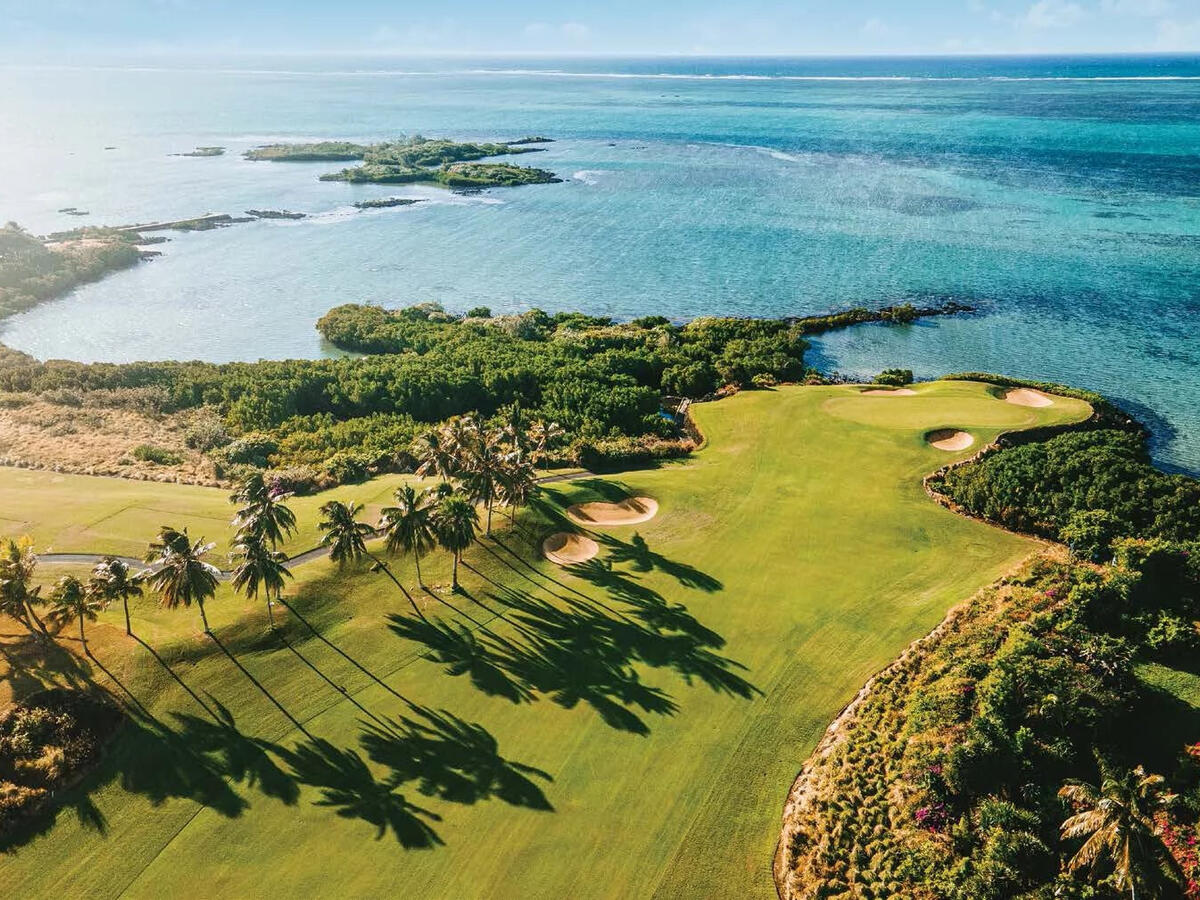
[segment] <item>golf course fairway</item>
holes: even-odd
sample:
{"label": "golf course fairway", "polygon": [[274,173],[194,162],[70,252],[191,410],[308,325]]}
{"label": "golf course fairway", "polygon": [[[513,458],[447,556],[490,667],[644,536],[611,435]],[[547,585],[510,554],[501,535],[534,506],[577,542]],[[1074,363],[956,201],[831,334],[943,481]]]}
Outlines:
{"label": "golf course fairway", "polygon": [[[689,459],[617,476],[548,485],[537,504],[466,552],[458,605],[500,641],[525,641],[533,618],[547,623],[553,612],[491,618],[518,595],[564,614],[551,633],[566,660],[589,639],[585,612],[619,619],[651,607],[678,621],[682,603],[712,652],[747,689],[713,690],[688,664],[632,664],[643,686],[657,687],[661,710],[602,716],[588,697],[489,694],[389,628],[388,615],[413,615],[402,593],[383,575],[363,569],[343,573],[325,560],[298,566],[285,596],[326,638],[388,684],[382,687],[285,614],[287,647],[265,630],[266,610],[223,587],[207,609],[217,635],[248,671],[325,746],[306,741],[236,666],[203,636],[195,610],[159,611],[149,597],[134,602],[134,629],[226,724],[215,723],[148,651],[125,635],[119,607],[88,629],[95,657],[125,688],[77,653],[0,665],[0,675],[18,695],[50,680],[80,683],[93,678],[124,700],[133,695],[162,724],[129,726],[56,817],[0,856],[0,881],[14,897],[398,895],[423,898],[774,897],[770,868],[782,804],[798,769],[832,719],[867,678],[940,621],[948,609],[1016,565],[1036,543],[938,507],[922,490],[922,475],[984,447],[1001,431],[1086,419],[1088,404],[1055,396],[1049,406],[1014,405],[991,385],[948,381],[914,385],[912,395],[868,396],[858,386],[782,387],[691,407],[707,444]],[[416,715],[393,691],[419,705],[478,725],[461,769],[479,776],[448,790],[431,758],[418,776],[387,784],[387,747],[359,745],[366,721]],[[642,524],[590,528],[600,554],[581,568],[559,567],[541,557],[541,541],[552,532],[580,529],[563,514],[570,505],[631,496],[656,499],[657,515]],[[231,509],[215,489],[102,481],[137,513],[144,539],[189,510],[218,524]],[[71,533],[61,505],[39,510],[26,493],[12,519],[34,536]],[[389,563],[432,621],[447,607],[417,590],[410,559]],[[972,448],[953,454],[928,445],[926,435],[941,428],[970,432]],[[451,564],[437,551],[421,561],[427,584],[445,585]],[[321,746],[324,763],[306,757],[304,779],[278,751]],[[134,537],[86,547],[82,531],[61,550],[136,550]],[[380,503],[379,481],[336,489],[339,496]],[[310,537],[321,496],[292,503]],[[507,781],[491,779],[497,756],[529,768]],[[417,818],[436,835],[428,848],[407,848]],[[675,643],[650,641],[650,647],[675,660]],[[313,669],[346,688],[359,709]]]}

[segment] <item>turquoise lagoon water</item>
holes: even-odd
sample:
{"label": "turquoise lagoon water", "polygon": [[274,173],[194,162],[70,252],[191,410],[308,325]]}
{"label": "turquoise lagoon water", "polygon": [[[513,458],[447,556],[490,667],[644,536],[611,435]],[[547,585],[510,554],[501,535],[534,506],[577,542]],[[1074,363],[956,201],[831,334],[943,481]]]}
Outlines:
{"label": "turquoise lagoon water", "polygon": [[[841,307],[954,298],[978,305],[978,315],[896,329],[866,327],[826,337],[812,351],[823,368],[859,375],[903,365],[926,377],[955,369],[995,370],[1092,386],[1129,405],[1155,428],[1155,453],[1164,463],[1200,472],[1200,58],[1127,57],[1087,59],[839,60],[180,60],[170,67],[4,69],[0,106],[0,215],[42,233],[87,222],[114,224],[264,208],[306,211],[305,221],[256,223],[171,238],[160,258],[0,323],[0,341],[44,358],[122,361],[151,358],[247,359],[322,355],[313,323],[328,307],[345,302],[397,304],[436,299],[455,311],[484,303],[500,313],[537,306],[617,316],[794,315]],[[343,185],[316,180],[331,165],[247,163],[240,152],[261,142],[328,138],[379,139],[405,133],[506,140],[537,132],[557,138],[548,151],[519,161],[555,170],[564,183],[460,196],[434,188]],[[354,200],[409,195],[428,201],[411,207],[357,213]],[[200,160],[169,155],[214,143],[229,148],[225,157]],[[83,220],[55,212],[70,205],[91,211]]]}

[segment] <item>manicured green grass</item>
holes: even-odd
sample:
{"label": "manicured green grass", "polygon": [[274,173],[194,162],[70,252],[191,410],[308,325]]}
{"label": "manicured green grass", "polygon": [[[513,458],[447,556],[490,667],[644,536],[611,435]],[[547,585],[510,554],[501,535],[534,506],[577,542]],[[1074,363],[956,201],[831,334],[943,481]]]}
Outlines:
{"label": "manicured green grass", "polygon": [[[233,783],[231,796],[182,778],[189,767],[139,731],[124,736],[85,791],[106,828],[102,831],[64,810],[50,829],[0,860],[0,879],[15,896],[155,896],[186,891],[213,897],[399,894],[416,897],[774,897],[769,868],[782,804],[795,773],[830,721],[866,678],[941,619],[947,609],[1016,564],[1034,543],[953,514],[932,503],[921,490],[921,475],[960,455],[934,450],[922,438],[931,429],[960,426],[984,443],[1001,430],[1082,418],[1089,410],[1075,400],[1036,410],[1006,404],[982,384],[919,384],[916,397],[864,397],[856,387],[780,388],[693,408],[709,442],[693,459],[600,482],[557,484],[546,490],[547,509],[521,517],[522,528],[500,537],[557,584],[477,547],[468,553],[463,585],[491,609],[502,608],[502,585],[529,592],[565,614],[571,630],[554,634],[555,645],[588,647],[585,613],[631,621],[638,592],[679,605],[726,642],[716,652],[746,666],[741,674],[761,692],[749,699],[717,692],[663,668],[636,663],[643,683],[660,687],[678,706],[671,715],[636,711],[649,733],[615,729],[584,701],[569,709],[544,696],[522,704],[487,694],[420,655],[421,648],[388,632],[385,615],[405,610],[405,599],[379,574],[338,572],[322,561],[299,570],[291,595],[322,632],[415,703],[441,708],[488,729],[503,757],[544,770],[552,780],[538,779],[552,812],[485,797],[457,803],[424,795],[412,780],[398,789],[406,799],[441,816],[433,825],[444,845],[410,851],[363,820],[317,804],[321,792],[305,785],[292,803],[263,794],[270,782],[248,776]],[[364,716],[264,632],[261,606],[224,595],[211,604],[214,626],[238,657],[299,720],[338,748],[355,748]],[[135,627],[195,690],[209,692],[231,711],[242,733],[291,746],[299,737],[246,679],[199,634],[195,612],[165,613],[143,603]],[[612,538],[589,581],[536,561],[535,547],[560,505],[607,495],[615,489],[658,498],[660,515],[642,526],[605,529]],[[98,658],[165,722],[183,728],[169,713],[200,711],[144,650],[127,642],[113,610],[94,631]],[[377,715],[398,716],[404,705],[291,623],[286,634],[305,655]],[[428,559],[429,581],[445,582],[449,565],[440,555]],[[363,802],[379,796],[346,776],[342,786]],[[525,640],[509,621],[490,624],[506,640]],[[582,649],[572,679],[587,682]],[[41,510],[28,500],[20,515],[36,519]],[[677,644],[649,642],[671,659]],[[487,621],[489,612],[466,603],[473,616]],[[649,552],[629,546],[636,532]],[[408,560],[395,567],[412,582]],[[70,512],[53,516],[64,530]],[[441,614],[427,597],[426,614]]]}
{"label": "manicured green grass", "polygon": [[[39,551],[111,553],[140,557],[161,525],[186,526],[193,537],[218,542],[217,555],[225,553],[233,533],[230,521],[235,508],[229,501],[229,491],[213,488],[65,474],[42,471],[0,468],[0,496],[3,500],[0,537],[31,534]],[[387,475],[363,485],[350,485],[290,501],[301,526],[286,547],[292,553],[312,548],[318,544],[319,506],[330,499],[353,499],[364,504],[372,522],[394,492],[409,476]]]}

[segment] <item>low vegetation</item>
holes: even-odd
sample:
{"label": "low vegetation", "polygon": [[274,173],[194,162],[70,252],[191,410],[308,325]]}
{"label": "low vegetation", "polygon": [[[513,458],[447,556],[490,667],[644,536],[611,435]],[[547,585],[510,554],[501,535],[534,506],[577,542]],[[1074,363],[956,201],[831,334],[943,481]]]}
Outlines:
{"label": "low vegetation", "polygon": [[760,375],[782,383],[805,378],[804,344],[795,327],[778,320],[703,318],[679,327],[656,319],[615,325],[610,319],[535,311],[518,316],[461,319],[429,304],[390,312],[377,307],[343,306],[328,313],[317,326],[328,340],[344,348],[374,354],[363,358],[275,361],[218,365],[195,362],[115,364],[39,363],[19,354],[0,360],[0,390],[13,397],[56,398],[68,393],[79,405],[151,403],[156,414],[177,417],[186,413],[220,425],[190,439],[226,481],[243,476],[245,466],[286,470],[298,490],[359,479],[378,471],[412,471],[411,442],[431,426],[467,412],[494,423],[516,404],[530,417],[559,424],[564,433],[549,458],[597,465],[686,454],[693,444],[674,421],[660,414],[667,396],[701,397],[726,384],[751,388]]}
{"label": "low vegetation", "polygon": [[476,162],[489,157],[536,152],[543,148],[530,146],[545,140],[531,138],[509,143],[475,143],[426,138],[418,135],[407,139],[365,145],[346,142],[325,142],[302,144],[277,144],[249,150],[245,157],[252,160],[308,162],[319,161],[361,161],[359,165],[320,176],[321,180],[389,184],[425,182],[460,188],[485,187],[548,183],[559,180],[551,172],[505,164]]}
{"label": "low vegetation", "polygon": [[139,262],[140,254],[135,244],[136,236],[105,229],[85,229],[62,235],[48,241],[32,235],[11,222],[0,229],[0,317],[19,312],[85,283],[96,280],[113,271],[129,267]]}
{"label": "low vegetation", "polygon": [[[1117,563],[1107,568],[1047,558],[975,598],[940,631],[876,678],[796,784],[781,846],[780,878],[787,898],[919,896],[933,898],[1084,897],[1174,897],[1197,894],[1181,873],[1185,855],[1167,848],[1168,832],[1183,850],[1194,840],[1200,804],[1200,772],[1184,744],[1162,746],[1178,730],[1146,731],[1147,710],[1162,711],[1158,693],[1136,676],[1138,663],[1196,652],[1194,620],[1200,613],[1199,545],[1127,540],[1119,546]],[[1157,641],[1152,623],[1167,617],[1188,622],[1174,647]],[[1172,797],[1161,779],[1149,780],[1141,764],[1167,764]]]}
{"label": "low vegetation", "polygon": [[1200,482],[1185,475],[1166,473],[1154,467],[1147,451],[1145,435],[1140,431],[1097,429],[1064,434],[1039,442],[1008,448],[965,466],[952,469],[941,478],[937,488],[970,512],[1016,530],[1040,535],[1066,543],[1084,558],[1100,561],[1110,558],[1112,542],[1121,537],[1138,536],[1190,541],[1200,534]]}
{"label": "low vegetation", "polygon": [[40,812],[56,793],[66,787],[98,759],[104,745],[123,720],[124,714],[102,691],[54,689],[25,698],[0,714],[0,847],[8,846],[20,827]]}

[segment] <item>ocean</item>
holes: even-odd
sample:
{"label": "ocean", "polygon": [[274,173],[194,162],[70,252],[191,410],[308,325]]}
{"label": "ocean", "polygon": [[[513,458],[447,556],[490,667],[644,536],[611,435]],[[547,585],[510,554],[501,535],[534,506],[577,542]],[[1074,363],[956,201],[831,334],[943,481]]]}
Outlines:
{"label": "ocean", "polygon": [[[126,66],[5,68],[0,96],[0,216],[40,233],[88,224],[123,224],[267,208],[305,212],[301,221],[260,221],[204,233],[170,234],[162,256],[0,323],[0,341],[43,358],[118,361],[176,358],[222,361],[324,355],[314,321],[331,306],[349,302],[395,305],[434,300],[457,312],[482,304],[499,313],[538,307],[616,316],[803,315],[850,306],[955,300],[977,305],[977,314],[898,328],[860,327],[815,341],[811,359],[824,369],[858,377],[899,365],[926,377],[959,370],[987,370],[1067,382],[1107,393],[1153,427],[1155,458],[1166,466],[1200,472],[1200,57],[951,59],[186,59]],[[556,171],[564,183],[459,195],[435,188],[321,183],[316,177],[336,164],[246,162],[241,152],[260,143],[342,138],[367,141],[414,134],[503,141],[537,133],[555,138],[547,151],[517,161]],[[359,212],[355,200],[393,196],[422,197],[415,206]],[[203,144],[227,147],[221,158],[174,157]],[[90,211],[79,218],[56,212],[66,206]]]}

